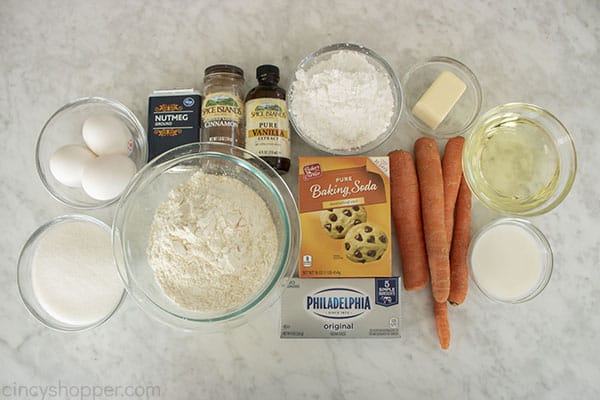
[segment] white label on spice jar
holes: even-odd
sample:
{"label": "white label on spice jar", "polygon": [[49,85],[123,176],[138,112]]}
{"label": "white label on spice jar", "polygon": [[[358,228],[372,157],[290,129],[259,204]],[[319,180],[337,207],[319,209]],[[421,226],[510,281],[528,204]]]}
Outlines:
{"label": "white label on spice jar", "polygon": [[239,127],[243,116],[243,103],[240,98],[229,92],[215,92],[205,96],[202,106],[202,128],[209,128],[230,127],[235,128]]}
{"label": "white label on spice jar", "polygon": [[285,101],[280,99],[266,98],[249,100],[246,104],[246,149],[261,157],[277,157],[290,158],[290,145],[288,116]]}

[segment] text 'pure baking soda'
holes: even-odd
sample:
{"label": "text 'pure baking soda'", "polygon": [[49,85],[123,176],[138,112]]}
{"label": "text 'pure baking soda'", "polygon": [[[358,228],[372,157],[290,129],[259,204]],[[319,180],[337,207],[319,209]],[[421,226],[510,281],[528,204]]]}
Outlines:
{"label": "text 'pure baking soda'", "polygon": [[389,160],[387,156],[377,157],[299,157],[299,209],[302,228],[302,237],[299,276],[305,278],[344,277],[391,277],[391,246]]}

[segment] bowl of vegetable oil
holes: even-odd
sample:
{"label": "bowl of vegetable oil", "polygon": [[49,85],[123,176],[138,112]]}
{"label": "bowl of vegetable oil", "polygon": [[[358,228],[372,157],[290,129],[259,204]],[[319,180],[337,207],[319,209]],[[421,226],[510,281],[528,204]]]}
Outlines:
{"label": "bowl of vegetable oil", "polygon": [[509,103],[492,109],[482,116],[467,135],[463,152],[463,169],[467,183],[475,196],[487,207],[504,214],[518,216],[533,216],[543,214],[553,209],[564,200],[573,185],[577,168],[577,158],[574,144],[570,134],[563,124],[551,113],[536,105],[521,103]]}

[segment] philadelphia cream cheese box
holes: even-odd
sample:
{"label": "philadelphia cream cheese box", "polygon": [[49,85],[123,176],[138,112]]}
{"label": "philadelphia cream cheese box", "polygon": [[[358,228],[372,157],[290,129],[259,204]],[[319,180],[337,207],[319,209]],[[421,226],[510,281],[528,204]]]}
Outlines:
{"label": "philadelphia cream cheese box", "polygon": [[383,278],[355,278],[349,279],[335,278],[331,279],[297,278],[290,280],[282,298],[281,325],[281,338],[400,338],[400,277],[385,277]]}

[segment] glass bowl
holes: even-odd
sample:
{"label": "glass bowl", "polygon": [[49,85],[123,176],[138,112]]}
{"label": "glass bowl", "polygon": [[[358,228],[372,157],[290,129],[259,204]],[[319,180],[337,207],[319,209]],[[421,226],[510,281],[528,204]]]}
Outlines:
{"label": "glass bowl", "polygon": [[[482,101],[482,90],[478,80],[472,71],[465,65],[459,61],[449,57],[438,56],[430,58],[411,67],[402,80],[405,97],[405,112],[409,125],[426,135],[437,138],[447,138],[464,134],[473,124],[480,112]],[[445,118],[436,129],[432,129],[413,114],[412,109],[426,91],[440,74],[445,71],[450,71],[466,84],[466,89],[460,98]]]}
{"label": "glass bowl", "polygon": [[42,129],[38,138],[35,151],[36,166],[40,179],[50,195],[61,203],[74,208],[84,210],[98,209],[114,203],[119,197],[104,201],[94,199],[87,195],[81,187],[71,187],[61,184],[51,173],[49,165],[50,159],[56,150],[63,146],[72,144],[85,146],[82,134],[82,127],[85,120],[90,116],[96,114],[105,114],[114,116],[124,122],[133,137],[133,149],[129,156],[134,162],[138,170],[146,163],[148,153],[146,133],[136,116],[125,106],[118,101],[97,97],[89,97],[75,100],[63,106],[51,116]]}
{"label": "glass bowl", "polygon": [[35,256],[37,247],[44,235],[52,229],[61,224],[67,224],[75,221],[91,223],[96,225],[105,230],[110,235],[111,229],[107,224],[95,218],[84,215],[65,215],[53,219],[41,226],[32,234],[23,247],[18,260],[17,271],[17,283],[20,296],[25,306],[32,316],[46,326],[55,330],[68,332],[83,331],[94,328],[102,324],[112,317],[123,302],[127,291],[123,288],[121,297],[116,303],[114,308],[102,318],[92,323],[80,325],[78,324],[66,323],[57,318],[47,311],[38,299],[35,292],[32,272],[33,264],[33,260]]}
{"label": "glass bowl", "polygon": [[536,105],[520,103],[511,103],[493,108],[480,118],[466,137],[463,153],[463,169],[466,180],[472,192],[483,205],[492,210],[506,215],[517,216],[534,216],[543,214],[553,209],[561,203],[569,193],[575,178],[577,167],[577,159],[574,143],[567,129],[554,115]]}
{"label": "glass bowl", "polygon": [[[512,304],[522,303],[534,298],[542,292],[547,285],[551,277],[553,269],[553,255],[551,247],[543,233],[527,220],[515,218],[502,218],[493,221],[481,228],[471,241],[468,258],[471,278],[481,293],[494,302]],[[517,272],[514,267],[520,262],[516,258],[529,260],[524,265],[531,266],[535,264],[535,257],[539,257],[540,271],[525,268]],[[524,246],[518,246],[528,242],[535,248],[536,254],[528,253]],[[522,273],[521,280],[515,279],[515,273]],[[492,268],[486,274],[484,270],[485,266]],[[487,254],[488,260],[480,259]],[[503,239],[501,230],[505,230]],[[498,248],[490,248],[491,244]],[[500,267],[507,270],[500,271]]]}
{"label": "glass bowl", "polygon": [[[148,314],[156,319],[173,327],[204,332],[221,331],[244,323],[270,306],[278,299],[285,287],[288,278],[292,276],[298,263],[300,226],[297,208],[291,193],[279,174],[261,159],[246,150],[225,144],[200,142],[181,146],[164,153],[147,164],[134,178],[118,203],[113,225],[113,249],[119,273],[132,299]],[[167,297],[155,279],[153,269],[148,263],[147,252],[151,228],[156,210],[160,204],[166,200],[170,191],[188,180],[199,170],[207,174],[224,175],[237,179],[250,187],[264,200],[276,226],[279,243],[273,250],[276,255],[267,280],[249,299],[234,307],[221,311],[207,312],[190,310],[182,307]]]}
{"label": "glass bowl", "polygon": [[[353,155],[367,152],[377,147],[390,137],[397,125],[402,114],[403,100],[403,93],[398,79],[389,63],[373,51],[360,45],[345,43],[339,43],[324,47],[312,53],[302,60],[297,67],[294,75],[295,79],[291,82],[288,90],[287,103],[290,121],[294,129],[301,138],[312,147],[328,153],[342,155]],[[303,123],[300,119],[295,104],[297,100],[296,96],[295,85],[299,73],[305,73],[312,70],[320,70],[319,63],[328,60],[335,54],[340,52],[355,52],[365,55],[369,64],[388,77],[392,92],[393,102],[392,114],[387,128],[371,141],[357,146],[341,148],[334,148],[318,141],[306,135]],[[360,106],[351,96],[348,100],[356,109],[356,114],[361,112]],[[336,118],[335,114],[327,117]],[[341,125],[346,121],[340,121]],[[325,130],[324,135],[329,134]],[[323,102],[327,101],[326,97]]]}

